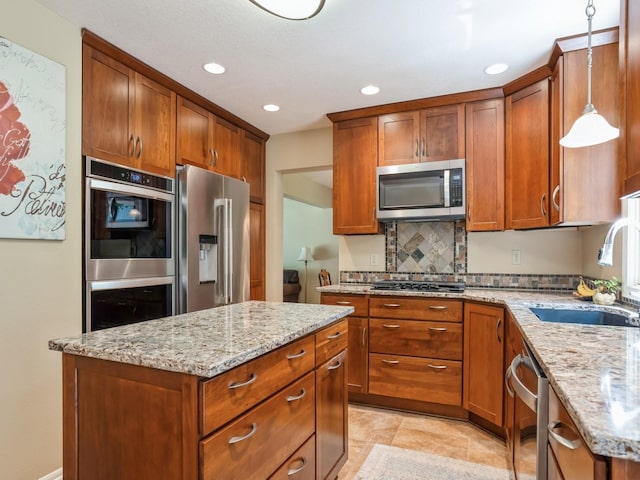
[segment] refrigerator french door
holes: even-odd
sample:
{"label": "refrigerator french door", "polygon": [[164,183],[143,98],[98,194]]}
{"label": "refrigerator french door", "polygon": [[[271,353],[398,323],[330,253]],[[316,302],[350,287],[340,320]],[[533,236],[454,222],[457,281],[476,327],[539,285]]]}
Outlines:
{"label": "refrigerator french door", "polygon": [[249,300],[250,238],[249,211],[249,187],[247,183],[193,166],[177,166],[177,244],[178,248],[177,275],[177,312],[184,313]]}

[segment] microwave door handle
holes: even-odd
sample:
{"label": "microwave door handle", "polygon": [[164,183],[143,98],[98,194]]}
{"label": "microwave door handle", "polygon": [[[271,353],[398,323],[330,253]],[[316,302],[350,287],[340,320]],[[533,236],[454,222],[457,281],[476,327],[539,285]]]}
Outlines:
{"label": "microwave door handle", "polygon": [[444,207],[450,207],[450,170],[445,168],[444,173]]}

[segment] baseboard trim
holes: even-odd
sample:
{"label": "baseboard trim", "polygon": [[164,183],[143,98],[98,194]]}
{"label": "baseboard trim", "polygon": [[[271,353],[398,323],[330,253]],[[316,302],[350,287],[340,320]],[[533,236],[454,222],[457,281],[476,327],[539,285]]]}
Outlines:
{"label": "baseboard trim", "polygon": [[44,476],[37,480],[62,480],[63,478],[63,472],[62,468],[60,468]]}

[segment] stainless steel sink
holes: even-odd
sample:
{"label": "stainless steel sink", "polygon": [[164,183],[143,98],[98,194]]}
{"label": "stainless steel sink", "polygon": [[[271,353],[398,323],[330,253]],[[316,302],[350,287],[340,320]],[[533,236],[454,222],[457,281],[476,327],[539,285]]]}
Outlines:
{"label": "stainless steel sink", "polygon": [[558,309],[550,308],[543,308],[531,307],[530,311],[536,315],[541,320],[546,322],[569,323],[595,325],[638,327],[638,325],[630,324],[627,315],[601,310]]}

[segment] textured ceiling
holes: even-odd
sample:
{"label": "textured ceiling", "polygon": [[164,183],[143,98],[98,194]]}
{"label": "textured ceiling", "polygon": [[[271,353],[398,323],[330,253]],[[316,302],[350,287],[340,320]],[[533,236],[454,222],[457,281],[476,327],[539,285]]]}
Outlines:
{"label": "textured ceiling", "polygon": [[[270,15],[247,0],[37,0],[43,5],[79,26],[88,29],[269,134],[275,134],[329,126],[326,113],[503,85],[547,62],[555,38],[586,32],[585,0],[326,0],[324,11],[308,21],[289,21]],[[596,1],[594,30],[619,25],[619,0]],[[496,62],[506,62],[512,67],[505,73],[491,77],[483,73],[483,67]],[[211,61],[223,64],[228,71],[223,76],[213,76],[203,71],[201,65]],[[369,83],[381,87],[380,94],[370,97],[361,96],[359,89]],[[260,108],[268,102],[282,106],[280,112],[268,113]]]}

